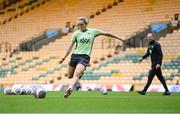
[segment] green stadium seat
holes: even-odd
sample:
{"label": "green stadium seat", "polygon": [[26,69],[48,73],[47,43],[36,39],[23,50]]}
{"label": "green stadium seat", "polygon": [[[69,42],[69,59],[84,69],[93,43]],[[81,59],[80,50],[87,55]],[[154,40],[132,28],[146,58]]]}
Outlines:
{"label": "green stadium seat", "polygon": [[0,69],[0,76],[1,78],[5,78],[7,74],[7,70],[5,69]]}

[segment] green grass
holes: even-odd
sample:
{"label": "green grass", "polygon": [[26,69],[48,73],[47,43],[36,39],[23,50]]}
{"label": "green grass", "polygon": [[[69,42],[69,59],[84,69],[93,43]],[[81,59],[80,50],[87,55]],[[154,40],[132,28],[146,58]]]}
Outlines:
{"label": "green grass", "polygon": [[32,95],[27,95],[5,96],[1,91],[0,96],[0,113],[54,113],[180,113],[180,94],[178,93],[174,93],[173,92],[171,96],[162,96],[162,93],[149,93],[145,96],[138,95],[137,93],[133,92],[121,93],[111,92],[110,91],[108,95],[101,95],[100,93],[96,92],[74,92],[67,100],[63,98],[63,93],[65,92],[49,92],[47,93],[47,97],[44,99],[35,99]]}

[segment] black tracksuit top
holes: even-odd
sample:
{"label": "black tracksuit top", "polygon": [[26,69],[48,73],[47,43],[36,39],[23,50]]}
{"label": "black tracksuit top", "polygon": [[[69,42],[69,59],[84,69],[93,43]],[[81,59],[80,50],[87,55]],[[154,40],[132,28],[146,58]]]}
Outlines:
{"label": "black tracksuit top", "polygon": [[149,42],[148,47],[146,54],[142,57],[144,59],[148,57],[150,54],[151,58],[151,67],[154,68],[155,68],[157,64],[158,64],[162,65],[163,53],[162,52],[160,43],[156,42],[158,41],[152,40],[154,41]]}

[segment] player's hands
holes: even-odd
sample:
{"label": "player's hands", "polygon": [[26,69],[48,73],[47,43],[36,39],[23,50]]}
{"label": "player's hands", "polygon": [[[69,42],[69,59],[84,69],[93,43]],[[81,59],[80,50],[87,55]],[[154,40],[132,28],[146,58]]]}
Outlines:
{"label": "player's hands", "polygon": [[161,66],[162,65],[158,64],[156,65],[156,69],[159,69]]}
{"label": "player's hands", "polygon": [[143,58],[141,58],[140,57],[139,62],[142,62],[143,60]]}
{"label": "player's hands", "polygon": [[62,64],[65,59],[63,58],[61,58],[59,62],[59,64]]}

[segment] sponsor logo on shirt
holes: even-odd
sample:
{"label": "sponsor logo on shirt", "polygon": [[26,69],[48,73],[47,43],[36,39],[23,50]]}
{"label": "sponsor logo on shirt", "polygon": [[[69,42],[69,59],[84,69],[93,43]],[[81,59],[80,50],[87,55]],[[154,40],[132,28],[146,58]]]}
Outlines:
{"label": "sponsor logo on shirt", "polygon": [[90,39],[82,38],[81,40],[80,38],[80,43],[89,43]]}

